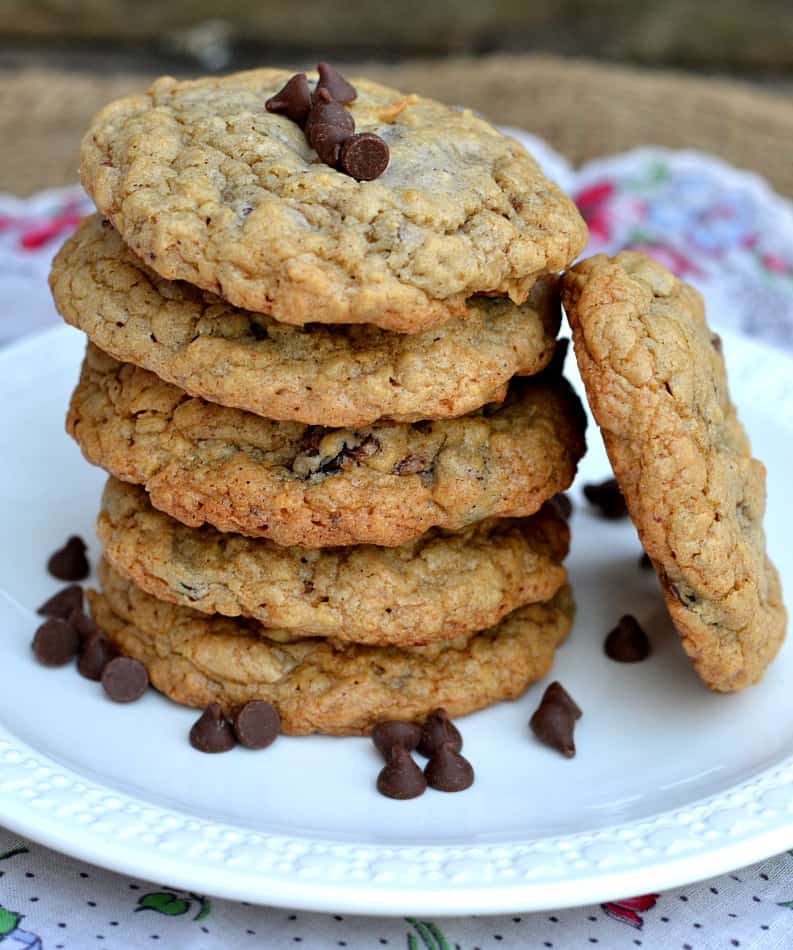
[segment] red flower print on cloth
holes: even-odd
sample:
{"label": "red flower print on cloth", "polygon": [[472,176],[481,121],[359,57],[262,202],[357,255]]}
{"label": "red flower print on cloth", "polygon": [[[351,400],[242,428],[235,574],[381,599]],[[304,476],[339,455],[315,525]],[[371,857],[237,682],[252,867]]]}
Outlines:
{"label": "red flower print on cloth", "polygon": [[655,893],[606,903],[601,905],[602,910],[610,917],[637,929],[642,929],[644,921],[639,912],[644,912],[654,907],[660,895]]}
{"label": "red flower print on cloth", "polygon": [[21,222],[19,241],[20,247],[25,250],[36,250],[58,237],[65,237],[73,231],[79,222],[81,216],[79,208],[76,204],[67,204],[55,215],[42,221],[26,222]]}
{"label": "red flower print on cloth", "polygon": [[614,183],[607,181],[599,181],[582,190],[575,195],[574,199],[588,227],[592,238],[599,241],[608,241],[611,233],[610,209],[609,204],[615,190]]}

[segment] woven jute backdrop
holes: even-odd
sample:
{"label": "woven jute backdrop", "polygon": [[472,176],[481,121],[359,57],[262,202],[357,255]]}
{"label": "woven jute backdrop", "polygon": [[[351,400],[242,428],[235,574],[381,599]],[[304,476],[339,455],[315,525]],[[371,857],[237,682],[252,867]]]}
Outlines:
{"label": "woven jute backdrop", "polygon": [[[407,91],[415,91],[478,110],[494,121],[519,126],[540,135],[575,163],[645,144],[701,149],[716,153],[735,166],[751,169],[765,176],[778,191],[793,197],[793,105],[780,95],[764,92],[746,84],[623,68],[546,56],[498,56],[484,58],[413,62],[387,66],[371,63],[344,66],[349,75],[365,74]],[[103,77],[71,72],[31,70],[0,77],[0,190],[26,195],[41,188],[74,182],[77,177],[77,154],[80,138],[92,114],[108,100],[145,87],[152,76]]]}

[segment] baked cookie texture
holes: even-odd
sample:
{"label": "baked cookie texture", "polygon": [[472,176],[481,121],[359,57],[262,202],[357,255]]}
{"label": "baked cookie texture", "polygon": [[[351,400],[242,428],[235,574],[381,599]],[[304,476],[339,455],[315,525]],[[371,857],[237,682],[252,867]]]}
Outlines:
{"label": "baked cookie texture", "polygon": [[89,343],[80,380],[72,398],[66,425],[88,459],[122,480],[144,485],[154,506],[193,528],[208,522],[220,531],[268,538],[280,544],[316,547],[356,544],[402,545],[435,526],[454,531],[489,517],[524,517],[535,513],[548,498],[570,486],[584,448],[585,415],[575,394],[564,380],[552,376],[515,382],[503,404],[457,419],[409,424],[391,423],[353,429],[326,429],[273,421],[194,398],[149,372],[117,361]]}
{"label": "baked cookie texture", "polygon": [[766,554],[762,521],[765,507],[765,468],[751,456],[749,443],[729,396],[725,368],[718,339],[707,327],[701,295],[656,263],[636,252],[624,252],[611,259],[601,254],[578,264],[563,279],[563,300],[573,331],[576,356],[592,410],[602,432],[611,463],[643,545],[658,574],[670,614],[695,669],[708,686],[719,691],[736,691],[758,681],[784,640],[786,621],[778,574]]}
{"label": "baked cookie texture", "polygon": [[500,700],[516,698],[534,681],[549,672],[555,650],[570,628],[574,608],[569,589],[564,586],[550,602],[520,608],[490,630],[428,646],[409,648],[360,646],[323,639],[295,639],[282,631],[267,629],[254,621],[211,616],[163,602],[141,591],[102,562],[98,571],[103,593],[89,592],[89,602],[96,622],[122,653],[144,662],[153,685],[176,702],[199,708],[217,700],[227,712],[252,699],[266,700],[276,705],[284,733],[365,734],[380,720],[421,720],[440,705],[452,716],[461,716]]}
{"label": "baked cookie texture", "polygon": [[465,314],[466,298],[481,292],[505,296],[521,304],[538,275],[561,270],[583,250],[587,230],[572,201],[547,179],[521,145],[472,113],[364,80],[353,80],[359,95],[350,108],[358,132],[376,133],[389,145],[390,162],[382,177],[362,183],[321,163],[298,124],[265,110],[265,103],[292,75],[284,70],[260,70],[189,81],[161,78],[144,93],[113,102],[98,113],[82,141],[80,179],[102,214],[110,218],[129,247],[162,277],[187,281],[250,310],[264,312],[285,323],[372,323],[390,330],[417,332]]}
{"label": "baked cookie texture", "polygon": [[322,636],[360,644],[415,646],[472,633],[496,625],[505,615],[524,605],[550,600],[567,580],[562,562],[570,545],[567,523],[548,505],[530,519],[484,521],[455,534],[434,530],[397,549],[369,545],[310,551],[234,534],[222,534],[211,527],[189,528],[152,507],[143,488],[110,478],[105,488],[97,528],[105,559],[117,572],[154,597],[210,614],[252,617],[264,625],[287,631],[297,636]]}
{"label": "baked cookie texture", "polygon": [[270,418],[329,426],[366,425],[383,418],[399,421],[456,417],[503,398],[512,375],[531,375],[544,369],[553,354],[561,316],[556,275],[539,278],[520,307],[503,298],[474,297],[467,302],[464,315],[432,330],[413,335],[396,334],[370,326],[290,326],[263,315],[235,308],[216,296],[186,283],[165,280],[131,253],[108,221],[94,215],[84,220],[55,257],[49,283],[63,320],[84,331],[102,349],[118,359],[141,366],[194,395]]}

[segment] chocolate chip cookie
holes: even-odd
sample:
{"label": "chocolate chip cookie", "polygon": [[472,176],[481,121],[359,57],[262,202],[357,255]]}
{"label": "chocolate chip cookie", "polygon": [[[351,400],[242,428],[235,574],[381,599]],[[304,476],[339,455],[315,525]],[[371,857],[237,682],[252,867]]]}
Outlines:
{"label": "chocolate chip cookie", "polygon": [[[384,173],[372,181],[361,181],[324,163],[297,122],[264,106],[292,75],[282,70],[264,69],[185,82],[162,77],[144,93],[113,102],[96,115],[82,143],[80,174],[86,190],[136,254],[164,278],[186,280],[235,304],[287,323],[371,323],[390,330],[417,332],[465,314],[467,298],[477,293],[506,296],[522,304],[539,274],[559,271],[578,255],[586,243],[586,228],[572,201],[547,179],[522,146],[470,112],[363,80],[354,80],[358,98],[347,105],[333,104],[348,115],[358,133],[373,133],[386,143],[390,156]],[[309,78],[309,94],[315,90],[315,76]]]}
{"label": "chocolate chip cookie", "polygon": [[433,529],[416,541],[393,549],[365,545],[316,551],[283,547],[266,540],[220,533],[211,527],[189,528],[152,507],[143,488],[110,478],[105,488],[97,529],[106,559],[116,571],[159,599],[213,614],[251,617],[268,626],[283,629],[300,636],[325,636],[361,644],[414,646],[490,628],[510,612],[526,604],[549,600],[565,582],[566,572],[561,563],[567,552],[570,535],[565,521],[548,505],[530,519],[486,520],[454,534]]}
{"label": "chocolate chip cookie", "polygon": [[489,517],[523,517],[535,513],[548,498],[570,485],[584,448],[585,419],[577,397],[563,379],[542,377],[513,383],[504,403],[454,420],[408,424],[395,423],[352,429],[326,429],[266,420],[258,416],[196,399],[147,371],[116,361],[89,343],[80,381],[72,398],[66,426],[88,459],[121,479],[146,486],[154,506],[193,527],[209,522],[217,529],[270,539],[280,544],[313,547],[367,543],[389,546],[403,545],[433,527],[456,530]]}
{"label": "chocolate chip cookie", "polygon": [[729,397],[725,368],[718,341],[708,328],[700,294],[639,252],[624,252],[610,259],[601,254],[577,265],[563,279],[563,301],[573,330],[576,358],[616,476],[643,545],[659,576],[669,611],[695,669],[711,689],[735,691],[758,681],[784,639],[786,622],[778,574],[766,554],[762,520],[765,507],[765,468],[752,457],[748,440]]}
{"label": "chocolate chip cookie", "polygon": [[55,303],[66,322],[86,332],[97,345],[117,358],[143,367],[194,395],[274,419],[335,426],[366,425],[383,418],[399,421],[456,417],[503,398],[511,376],[541,372],[552,356],[561,315],[556,275],[538,279],[525,303],[518,306],[505,299],[477,297],[466,302],[465,315],[438,328],[415,335],[396,334],[370,326],[289,326],[266,316],[234,308],[220,298],[184,282],[166,281],[135,257],[106,219],[87,217],[55,258],[50,280]]}
{"label": "chocolate chip cookie", "polygon": [[98,570],[103,593],[88,592],[91,609],[99,626],[122,653],[143,662],[153,685],[176,702],[200,708],[218,701],[226,713],[251,700],[264,700],[276,706],[284,733],[363,734],[385,719],[422,720],[441,704],[451,717],[461,716],[501,700],[517,698],[531,683],[549,672],[555,650],[571,627],[573,606],[569,588],[563,587],[551,601],[524,607],[508,615],[497,627],[469,636],[422,647],[405,648],[363,646],[322,639],[296,639],[284,632],[265,628],[255,621],[211,616],[156,600],[119,576],[103,562]]}

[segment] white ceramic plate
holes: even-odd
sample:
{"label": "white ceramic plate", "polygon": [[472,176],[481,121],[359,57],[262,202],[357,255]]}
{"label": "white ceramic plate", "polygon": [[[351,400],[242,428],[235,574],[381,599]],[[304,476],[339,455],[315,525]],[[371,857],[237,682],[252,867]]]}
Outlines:
{"label": "white ceramic plate", "polygon": [[[152,692],[134,706],[115,705],[72,669],[45,670],[32,659],[29,643],[38,621],[32,610],[58,587],[43,569],[48,554],[72,532],[91,539],[103,475],[87,465],[63,431],[63,415],[84,347],[82,336],[63,327],[0,352],[2,546],[0,550],[0,630],[4,639],[0,680],[0,823],[57,849],[110,868],[200,892],[276,905],[343,912],[460,914],[529,910],[587,903],[646,892],[710,876],[793,847],[793,649],[785,648],[761,685],[734,697],[710,694],[691,671],[665,614],[654,577],[636,567],[640,549],[631,524],[599,521],[579,502],[572,524],[574,542],[569,564],[579,611],[553,671],[585,710],[575,732],[579,755],[570,762],[532,740],[526,725],[544,686],[536,685],[520,700],[471,716],[462,723],[467,755],[476,767],[477,783],[463,795],[430,792],[411,802],[388,801],[373,790],[380,760],[367,739],[282,738],[265,753],[239,749],[216,758],[193,751],[185,738],[195,715]],[[793,431],[793,362],[773,351],[724,334],[733,390],[759,456],[769,465],[768,543],[790,593],[793,587],[791,472]],[[622,613],[633,612],[651,633],[655,654],[634,667],[611,663],[602,653],[603,636]],[[578,481],[605,477],[609,470],[596,429],[590,427],[590,450]]]}

